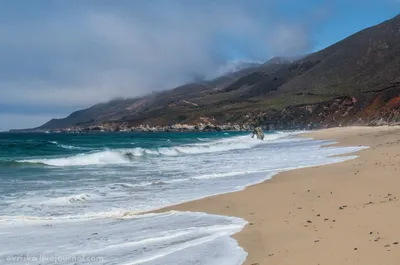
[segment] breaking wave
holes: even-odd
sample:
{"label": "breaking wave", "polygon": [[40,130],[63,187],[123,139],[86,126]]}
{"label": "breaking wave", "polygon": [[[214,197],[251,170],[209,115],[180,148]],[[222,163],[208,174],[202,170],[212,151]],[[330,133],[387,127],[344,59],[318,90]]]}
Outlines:
{"label": "breaking wave", "polygon": [[119,152],[117,151],[108,150],[89,154],[81,154],[74,156],[62,158],[47,158],[35,159],[21,160],[17,162],[24,163],[42,164],[44,165],[60,167],[67,166],[77,166],[96,165],[119,164],[124,163],[128,163],[129,159]]}
{"label": "breaking wave", "polygon": [[87,148],[80,147],[68,145],[59,144],[57,141],[49,141],[49,143],[56,145],[56,146],[64,149],[75,150],[87,150]]}
{"label": "breaking wave", "polygon": [[155,149],[141,148],[140,147],[128,149],[114,149],[91,153],[81,154],[73,156],[60,158],[48,158],[24,160],[17,161],[24,163],[34,163],[60,167],[71,166],[101,165],[131,163],[130,162],[137,157],[150,156],[171,156],[188,155],[232,151],[230,150],[249,149],[273,140],[287,136],[289,134],[283,133],[276,133],[278,134],[267,135],[263,141],[256,140],[247,135],[223,139],[214,141],[171,147],[164,147]]}
{"label": "breaking wave", "polygon": [[47,200],[45,203],[45,204],[49,204],[62,205],[66,203],[83,203],[87,202],[96,196],[91,194],[86,193],[82,193],[82,194],[73,195],[69,196],[59,197]]}

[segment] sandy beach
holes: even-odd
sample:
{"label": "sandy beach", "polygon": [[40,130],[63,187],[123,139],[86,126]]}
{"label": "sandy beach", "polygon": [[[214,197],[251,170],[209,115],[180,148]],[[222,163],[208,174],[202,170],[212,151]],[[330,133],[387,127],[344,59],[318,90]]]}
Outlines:
{"label": "sandy beach", "polygon": [[312,137],[316,139],[335,139],[341,146],[357,146],[361,145],[371,147],[357,153],[359,158],[340,163],[283,172],[263,183],[249,187],[242,191],[211,197],[166,208],[160,211],[173,210],[203,212],[215,214],[241,217],[250,223],[234,237],[248,254],[246,265],[286,264],[307,265],[358,265],[400,265],[400,127],[349,127],[322,130],[310,133],[300,137]]}

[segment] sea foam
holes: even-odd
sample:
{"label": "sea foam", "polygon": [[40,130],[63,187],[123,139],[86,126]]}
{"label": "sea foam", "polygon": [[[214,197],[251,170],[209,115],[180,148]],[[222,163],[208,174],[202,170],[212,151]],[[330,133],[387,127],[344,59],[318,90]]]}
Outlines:
{"label": "sea foam", "polygon": [[[145,264],[149,265],[164,264],[213,264],[240,265],[245,260],[246,254],[230,236],[240,231],[247,222],[238,218],[187,212],[166,212],[168,213],[85,220],[76,222],[46,220],[29,226],[17,224],[7,224],[7,233],[3,233],[0,245],[0,259],[4,260],[8,257],[16,256],[15,245],[19,246],[18,256],[41,257],[40,264],[55,264],[50,260],[44,260],[48,257],[55,256],[60,258],[57,264],[73,264],[73,260],[86,257],[86,261],[81,260],[80,264]],[[24,262],[24,264],[38,264],[34,262]]]}
{"label": "sea foam", "polygon": [[234,150],[249,149],[262,144],[287,136],[289,134],[283,133],[278,133],[276,134],[266,135],[264,141],[261,141],[254,139],[249,136],[240,136],[202,143],[192,144],[173,147],[166,147],[154,149],[140,148],[140,147],[128,149],[112,149],[93,153],[81,154],[73,156],[58,158],[50,158],[34,159],[20,160],[21,163],[33,163],[59,167],[68,166],[104,165],[109,164],[119,164],[128,163],[136,157],[149,156],[170,156],[189,155],[209,153],[225,152]]}

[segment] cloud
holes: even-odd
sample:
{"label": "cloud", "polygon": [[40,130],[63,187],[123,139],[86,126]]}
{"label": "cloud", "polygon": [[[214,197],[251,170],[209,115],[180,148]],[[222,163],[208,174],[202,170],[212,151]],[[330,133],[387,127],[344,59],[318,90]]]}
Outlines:
{"label": "cloud", "polygon": [[[213,76],[233,60],[262,61],[276,55],[291,55],[308,52],[312,48],[311,33],[313,25],[307,21],[309,16],[307,12],[296,20],[283,19],[276,14],[276,0],[265,1],[261,0],[245,1],[232,0],[208,1],[185,1],[181,0],[161,1],[78,1],[72,0],[67,2],[59,1],[43,1],[41,5],[33,2],[5,1],[0,3],[0,104],[15,104],[23,109],[26,105],[49,108],[77,109],[117,97],[132,97],[139,96],[155,91],[171,88],[191,80],[197,76]],[[21,115],[18,120],[22,121]]]}
{"label": "cloud", "polygon": [[268,43],[270,50],[274,51],[274,54],[280,55],[291,56],[298,55],[305,51],[311,50],[312,46],[312,41],[310,38],[310,33],[308,32],[308,28],[301,26],[303,25],[285,24],[280,24],[272,31],[271,35],[272,37],[268,39]]}
{"label": "cloud", "polygon": [[[1,32],[0,69],[0,86],[7,91],[2,100],[20,101],[24,99],[43,104],[68,104],[72,101],[82,104],[89,104],[108,99],[113,96],[135,96],[144,94],[154,90],[161,90],[189,80],[191,73],[205,73],[214,71],[221,64],[212,52],[212,38],[221,32],[253,38],[259,26],[248,16],[240,11],[230,8],[207,12],[186,4],[182,6],[169,7],[170,12],[163,12],[161,7],[153,11],[149,6],[127,12],[120,10],[103,10],[99,8],[90,9],[75,16],[66,12],[61,20],[54,17],[32,18],[34,23],[28,20],[12,29],[2,24]],[[16,88],[22,93],[12,96]]]}

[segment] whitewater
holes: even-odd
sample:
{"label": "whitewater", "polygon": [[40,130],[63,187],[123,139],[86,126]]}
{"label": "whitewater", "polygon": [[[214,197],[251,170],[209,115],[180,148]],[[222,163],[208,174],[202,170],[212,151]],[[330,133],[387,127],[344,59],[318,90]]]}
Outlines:
{"label": "whitewater", "polygon": [[344,161],[357,156],[336,156],[357,151],[366,147],[331,147],[332,141],[323,141],[297,137],[298,132],[268,132],[264,141],[254,139],[247,133],[227,133],[91,134],[83,135],[61,134],[28,134],[24,135],[0,134],[0,264],[11,259],[20,264],[54,264],[54,259],[58,258],[57,264],[207,264],[238,265],[243,263],[247,254],[230,235],[239,232],[246,225],[246,221],[239,218],[188,212],[169,212],[158,214],[142,214],[152,210],[213,195],[242,190],[247,186],[265,181],[281,171]]}

